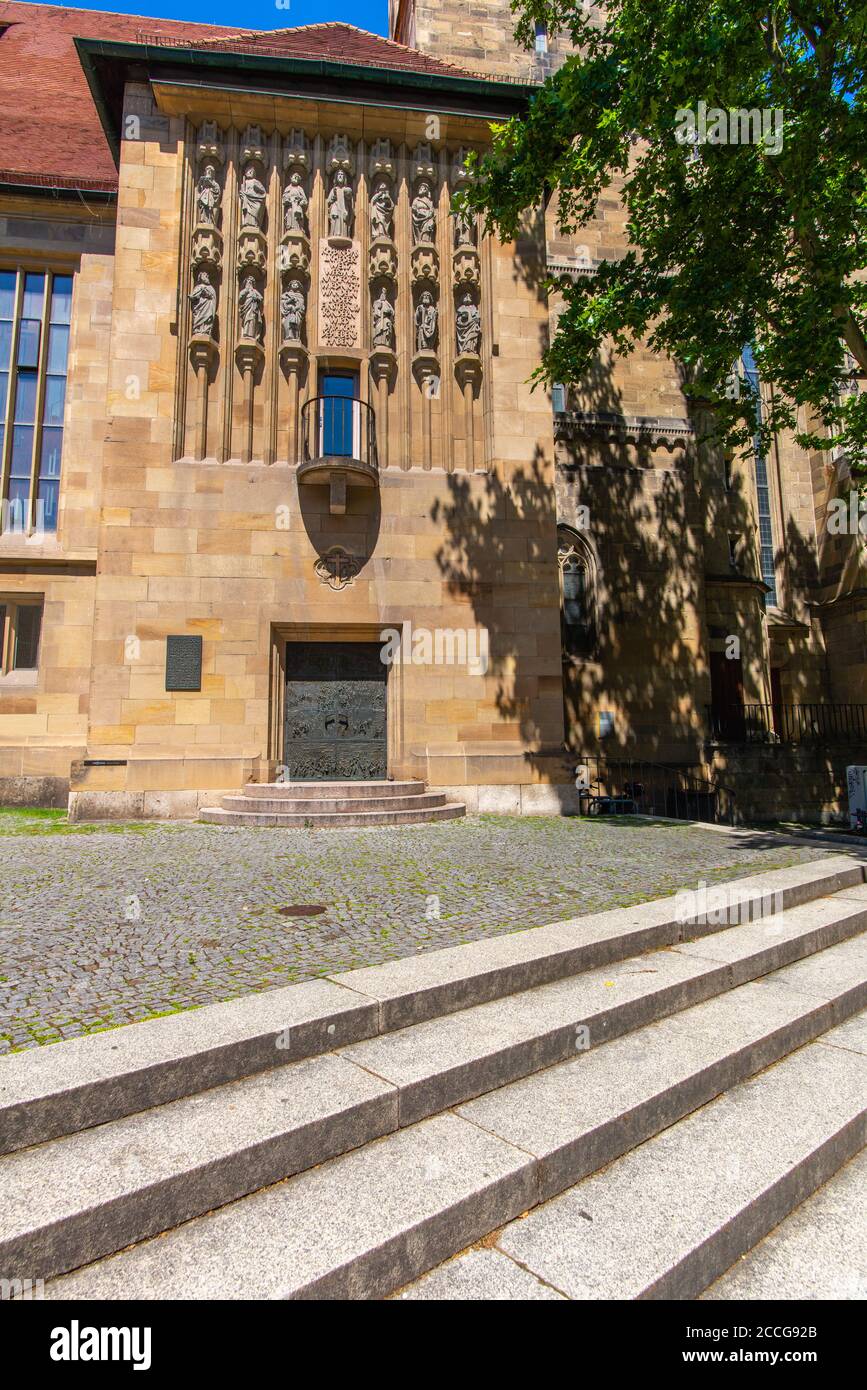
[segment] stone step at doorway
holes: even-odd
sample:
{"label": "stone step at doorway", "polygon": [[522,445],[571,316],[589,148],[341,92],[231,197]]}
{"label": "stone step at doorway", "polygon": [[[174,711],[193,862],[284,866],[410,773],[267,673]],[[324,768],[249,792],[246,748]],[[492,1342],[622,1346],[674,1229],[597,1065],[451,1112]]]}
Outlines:
{"label": "stone step at doorway", "polygon": [[372,781],[333,781],[248,784],[241,794],[223,796],[219,807],[201,809],[200,819],[210,823],[237,826],[282,826],[288,828],[358,828],[435,822],[460,818],[467,814],[464,804],[448,801],[445,793],[427,790],[425,782],[376,780]]}

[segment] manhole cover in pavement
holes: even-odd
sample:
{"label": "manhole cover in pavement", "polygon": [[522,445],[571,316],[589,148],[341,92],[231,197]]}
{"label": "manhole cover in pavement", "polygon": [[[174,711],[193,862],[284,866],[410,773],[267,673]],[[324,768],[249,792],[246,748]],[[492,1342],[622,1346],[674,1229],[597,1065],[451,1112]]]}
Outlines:
{"label": "manhole cover in pavement", "polygon": [[325,905],[319,905],[293,905],[282,907],[276,909],[279,914],[288,917],[303,917],[319,915],[327,910]]}

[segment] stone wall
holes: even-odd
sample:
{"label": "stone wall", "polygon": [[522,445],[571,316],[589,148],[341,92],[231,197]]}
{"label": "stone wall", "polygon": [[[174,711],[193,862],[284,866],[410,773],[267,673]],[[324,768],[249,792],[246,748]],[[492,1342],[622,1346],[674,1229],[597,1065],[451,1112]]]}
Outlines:
{"label": "stone wall", "polygon": [[84,752],[87,736],[102,456],[106,425],[105,398],[109,365],[107,347],[112,308],[114,230],[109,216],[79,203],[59,209],[41,199],[8,199],[0,216],[0,257],[6,266],[24,265],[74,274],[58,532],[24,536],[10,531],[0,536],[0,596],[42,596],[43,616],[38,669],[0,675],[0,800],[12,804],[64,804],[71,762]]}
{"label": "stone wall", "polygon": [[[528,389],[528,365],[548,313],[534,286],[538,276],[520,269],[532,247],[482,247],[485,344],[477,396],[478,448],[470,469],[461,437],[466,398],[452,391],[456,359],[443,351],[443,391],[432,424],[432,457],[418,428],[404,429],[401,401],[413,394],[412,419],[423,420],[424,399],[413,371],[406,324],[397,333],[397,372],[390,388],[387,467],[381,469],[379,488],[352,490],[345,515],[331,512],[328,488],[299,483],[295,457],[265,454],[257,415],[251,459],[195,457],[188,424],[177,430],[191,399],[186,350],[183,299],[189,263],[190,125],[157,109],[148,88],[129,87],[126,112],[140,120],[140,138],[123,146],[118,217],[115,302],[110,340],[109,430],[104,471],[87,757],[113,765],[79,768],[74,783],[75,800],[102,792],[133,813],[144,795],[168,794],[160,806],[192,814],[194,793],[237,786],[251,760],[280,761],[281,649],[287,639],[314,636],[367,639],[387,627],[489,633],[489,661],[484,671],[446,662],[402,665],[389,676],[390,771],[444,785],[518,785],[545,780],[550,759],[558,763],[563,738],[551,403]],[[166,636],[198,633],[203,639],[202,691],[183,694],[165,690]],[[374,352],[365,325],[355,357],[327,351],[326,362],[356,361],[365,373]],[[221,372],[231,377],[233,401],[243,384],[241,368],[220,336]],[[305,389],[312,394],[322,346],[312,325],[304,348],[311,354]],[[347,583],[328,566],[336,547],[352,564]],[[264,415],[274,407],[265,377],[255,384]],[[262,339],[266,353],[280,324],[267,315]],[[412,261],[405,231],[397,237],[397,257]],[[311,135],[314,149],[328,149],[328,127]],[[451,170],[453,150],[435,153],[443,170]],[[446,275],[452,248],[444,240],[439,261]],[[232,259],[223,268],[223,286],[236,274]],[[132,398],[127,389],[130,374],[139,384]],[[365,148],[355,170],[368,168]]]}

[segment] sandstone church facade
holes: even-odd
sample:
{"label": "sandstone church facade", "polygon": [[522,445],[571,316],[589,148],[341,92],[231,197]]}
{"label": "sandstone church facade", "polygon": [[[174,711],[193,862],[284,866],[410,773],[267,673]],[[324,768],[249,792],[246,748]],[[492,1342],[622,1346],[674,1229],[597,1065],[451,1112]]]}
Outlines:
{"label": "sandstone church facade", "polygon": [[[676,364],[650,355],[600,364],[591,381],[545,393],[528,385],[558,307],[541,286],[548,274],[583,275],[624,248],[623,213],[613,194],[578,240],[560,236],[553,207],[529,216],[520,240],[505,246],[451,210],[469,151],[485,149],[491,122],[518,112],[559,53],[541,32],[534,55],[514,47],[507,0],[393,0],[389,41],[339,23],[259,33],[38,5],[0,4],[0,359],[3,529],[0,539],[0,801],[67,803],[77,816],[193,816],[252,781],[418,779],[470,809],[528,813],[576,809],[575,757],[636,758],[730,781],[749,811],[840,810],[845,763],[867,761],[864,737],[839,749],[786,736],[795,710],[836,710],[850,740],[867,698],[867,583],[859,537],[828,533],[828,501],[845,487],[845,464],[812,457],[780,439],[771,457],[729,462],[699,442],[703,422],[686,407]],[[767,739],[745,742],[732,709],[765,711]]]}

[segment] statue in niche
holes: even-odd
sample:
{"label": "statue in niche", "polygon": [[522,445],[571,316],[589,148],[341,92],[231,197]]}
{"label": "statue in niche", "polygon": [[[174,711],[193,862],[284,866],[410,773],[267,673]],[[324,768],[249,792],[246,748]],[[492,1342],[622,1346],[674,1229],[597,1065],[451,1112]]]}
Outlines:
{"label": "statue in niche", "polygon": [[462,209],[456,211],[454,215],[454,244],[456,249],[465,246],[475,246],[475,220],[472,213]]}
{"label": "statue in niche", "polygon": [[264,333],[263,296],[256,283],[256,279],[252,274],[248,274],[243,281],[239,295],[239,307],[241,331],[241,337],[253,341],[261,342]]}
{"label": "statue in niche", "polygon": [[438,311],[437,306],[430,291],[424,291],[421,296],[415,314],[416,340],[416,352],[432,352],[436,346],[438,322]]}
{"label": "statue in niche", "polygon": [[221,198],[221,188],[215,174],[215,166],[210,162],[205,168],[199,179],[196,189],[196,195],[197,223],[203,225],[216,226],[219,213]]}
{"label": "statue in niche", "polygon": [[206,269],[202,268],[198,272],[195,285],[189,295],[192,323],[192,334],[197,337],[208,337],[212,338],[217,307],[217,294]]}
{"label": "statue in niche", "polygon": [[371,235],[373,239],[391,239],[392,229],[392,221],[395,204],[390,192],[387,181],[383,177],[378,183],[370,199]]}
{"label": "statue in niche", "polygon": [[256,174],[256,170],[254,164],[249,164],[245,169],[239,188],[242,227],[261,229],[264,217],[264,212],[267,190]]}
{"label": "statue in niche", "polygon": [[298,170],[294,170],[291,175],[284,191],[282,199],[284,226],[284,232],[295,232],[306,233],[306,219],[309,200],[305,191],[301,174]]}
{"label": "statue in niche", "polygon": [[354,200],[352,190],[348,183],[346,173],[338,168],[327,201],[330,237],[349,238],[352,221]]}
{"label": "statue in niche", "polygon": [[479,308],[474,301],[471,294],[465,293],[457,310],[455,318],[457,350],[459,355],[478,355],[481,337],[481,318]]}
{"label": "statue in niche", "polygon": [[417,192],[411,203],[411,214],[414,245],[422,242],[433,243],[435,236],[435,211],[429,183],[425,181],[421,183]]}
{"label": "statue in niche", "polygon": [[302,283],[294,278],[284,290],[281,296],[281,312],[283,336],[283,340],[287,342],[301,342],[303,323],[306,305]]}
{"label": "statue in niche", "polygon": [[394,348],[394,330],[395,310],[388,297],[385,286],[381,286],[378,298],[374,300],[372,312],[372,334],[374,347]]}

